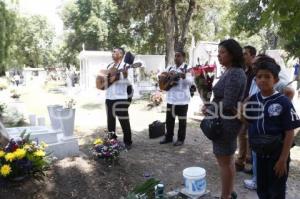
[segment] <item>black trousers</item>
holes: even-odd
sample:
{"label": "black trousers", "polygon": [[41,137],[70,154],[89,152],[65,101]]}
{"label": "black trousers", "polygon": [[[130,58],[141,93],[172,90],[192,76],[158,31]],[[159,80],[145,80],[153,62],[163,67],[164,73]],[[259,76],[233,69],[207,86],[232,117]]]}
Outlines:
{"label": "black trousers", "polygon": [[118,117],[120,124],[124,134],[124,143],[129,145],[132,144],[131,131],[128,109],[130,104],[131,103],[127,100],[112,100],[106,99],[106,103],[107,121],[107,127],[109,132],[116,132],[116,116]]}
{"label": "black trousers", "polygon": [[186,132],[186,121],[187,117],[188,105],[179,105],[167,104],[166,121],[166,126],[167,130],[166,135],[166,139],[170,140],[173,139],[174,133],[175,119],[177,115],[179,120],[178,139],[179,141],[183,141],[185,140]]}
{"label": "black trousers", "polygon": [[275,158],[265,157],[257,155],[257,192],[259,199],[285,199],[286,185],[287,180],[288,176],[289,166],[289,159],[287,162],[287,174],[279,178],[275,173],[274,168],[275,165],[278,159],[279,158]]}

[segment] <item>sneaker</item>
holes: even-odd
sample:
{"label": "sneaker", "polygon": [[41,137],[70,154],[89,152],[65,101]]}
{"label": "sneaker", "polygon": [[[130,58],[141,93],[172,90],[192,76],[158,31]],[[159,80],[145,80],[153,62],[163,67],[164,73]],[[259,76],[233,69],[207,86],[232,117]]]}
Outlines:
{"label": "sneaker", "polygon": [[244,184],[246,188],[252,190],[256,190],[257,189],[257,185],[255,181],[251,179],[250,180],[246,179],[245,181],[244,179]]}

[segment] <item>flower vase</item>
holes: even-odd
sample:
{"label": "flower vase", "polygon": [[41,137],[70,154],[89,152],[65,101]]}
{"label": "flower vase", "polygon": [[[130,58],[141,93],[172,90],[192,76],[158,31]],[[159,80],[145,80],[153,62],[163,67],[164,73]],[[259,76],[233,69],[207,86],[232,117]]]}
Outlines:
{"label": "flower vase", "polygon": [[75,113],[75,109],[69,108],[62,108],[64,109],[59,109],[58,112],[59,118],[63,132],[64,137],[72,137],[74,135],[74,131]]}
{"label": "flower vase", "polygon": [[62,107],[61,105],[50,105],[48,106],[47,107],[49,116],[51,124],[51,127],[55,130],[61,129],[61,125],[58,114],[58,110],[63,108]]}

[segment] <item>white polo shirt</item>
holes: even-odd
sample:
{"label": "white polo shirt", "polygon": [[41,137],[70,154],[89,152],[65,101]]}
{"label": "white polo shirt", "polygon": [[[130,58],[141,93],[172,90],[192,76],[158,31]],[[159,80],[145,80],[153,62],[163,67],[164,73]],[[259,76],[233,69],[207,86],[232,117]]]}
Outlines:
{"label": "white polo shirt", "polygon": [[[112,100],[123,99],[128,99],[127,88],[131,84],[128,78],[124,78],[123,75],[123,73],[121,73],[120,76],[120,80],[116,81],[111,85],[107,88],[106,93],[106,99]],[[124,63],[122,63],[118,65],[115,66],[115,64],[116,63],[113,63],[109,65],[108,68],[109,69],[113,67],[118,67],[116,68],[120,69],[124,67]]]}
{"label": "white polo shirt", "polygon": [[[189,104],[191,96],[190,93],[190,87],[193,83],[194,82],[194,78],[190,72],[187,72],[186,74],[186,78],[184,79],[180,78],[177,85],[172,87],[171,89],[167,91],[167,96],[166,96],[168,105],[169,104],[178,105],[184,105]],[[163,72],[172,72],[170,71],[184,72],[185,68],[184,70],[185,63],[184,62],[181,66],[177,67],[175,66],[177,65],[167,67],[167,69]],[[191,68],[190,66],[187,66],[187,70]]]}

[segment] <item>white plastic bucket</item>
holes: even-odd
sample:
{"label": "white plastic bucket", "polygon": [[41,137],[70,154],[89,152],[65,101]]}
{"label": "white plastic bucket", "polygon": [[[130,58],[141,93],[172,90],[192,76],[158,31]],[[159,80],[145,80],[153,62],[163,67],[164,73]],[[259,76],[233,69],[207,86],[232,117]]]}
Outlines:
{"label": "white plastic bucket", "polygon": [[183,176],[184,180],[185,190],[188,194],[200,196],[204,194],[206,190],[206,180],[205,178],[206,174],[206,170],[200,167],[190,167],[183,170]]}

